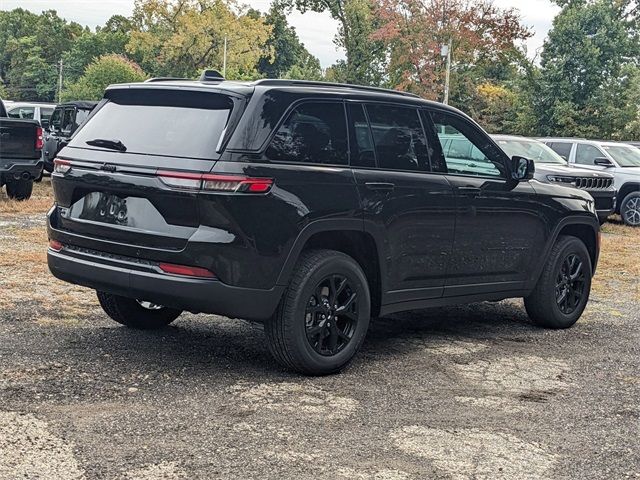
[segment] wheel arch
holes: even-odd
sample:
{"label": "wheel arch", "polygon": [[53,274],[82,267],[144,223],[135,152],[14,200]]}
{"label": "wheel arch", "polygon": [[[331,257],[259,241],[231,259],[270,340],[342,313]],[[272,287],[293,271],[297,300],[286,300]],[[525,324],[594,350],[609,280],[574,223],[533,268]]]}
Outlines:
{"label": "wheel arch", "polygon": [[588,250],[592,265],[592,274],[596,273],[595,272],[599,256],[600,244],[600,228],[599,223],[596,217],[569,217],[562,220],[555,228],[546,245],[543,257],[544,261],[539,263],[527,289],[532,290],[536,285],[545,265],[549,258],[552,249],[558,238],[563,235],[573,236],[583,241]]}
{"label": "wheel arch", "polygon": [[310,224],[302,230],[289,254],[277,281],[277,285],[288,285],[294,269],[297,262],[303,252],[312,249],[327,249],[339,251],[353,258],[360,266],[367,277],[372,301],[371,310],[372,316],[377,316],[380,310],[383,289],[384,265],[380,256],[380,250],[374,237],[371,233],[364,230],[362,220],[320,220]]}

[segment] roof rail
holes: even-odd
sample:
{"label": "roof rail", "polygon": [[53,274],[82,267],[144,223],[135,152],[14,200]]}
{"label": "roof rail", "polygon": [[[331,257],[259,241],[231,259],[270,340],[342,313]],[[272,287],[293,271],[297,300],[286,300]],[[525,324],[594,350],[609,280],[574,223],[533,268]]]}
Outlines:
{"label": "roof rail", "polygon": [[401,95],[416,98],[421,98],[417,95],[409,92],[405,92],[377,87],[364,86],[351,84],[327,82],[300,80],[274,79],[262,79],[254,82],[254,85],[273,86],[302,86],[325,87],[331,87],[346,88],[365,91]]}
{"label": "roof rail", "polygon": [[167,77],[154,77],[146,80],[143,82],[146,83],[160,82],[167,81],[194,81],[194,79],[190,78]]}

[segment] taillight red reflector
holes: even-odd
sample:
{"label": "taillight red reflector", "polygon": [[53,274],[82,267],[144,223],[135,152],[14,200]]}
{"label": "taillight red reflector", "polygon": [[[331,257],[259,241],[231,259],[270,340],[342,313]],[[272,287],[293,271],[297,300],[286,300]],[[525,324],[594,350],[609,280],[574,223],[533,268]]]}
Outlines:
{"label": "taillight red reflector", "polygon": [[50,240],[49,243],[49,248],[54,251],[59,252],[63,249],[63,244],[58,241],[54,240]]}
{"label": "taillight red reflector", "polygon": [[204,278],[215,278],[215,275],[210,271],[204,268],[188,266],[165,263],[160,263],[159,267],[163,272],[178,275],[195,277]]}
{"label": "taillight red reflector", "polygon": [[37,127],[36,130],[36,136],[35,149],[38,150],[42,150],[44,146],[43,130],[41,127]]}
{"label": "taillight red reflector", "polygon": [[69,161],[56,158],[55,160],[54,158],[54,172],[63,174],[68,172],[71,168],[71,162]]}
{"label": "taillight red reflector", "polygon": [[237,175],[198,174],[185,172],[163,171],[158,171],[157,174],[163,183],[174,187],[195,189],[209,191],[233,192],[265,193],[270,190],[273,184],[273,180],[268,178],[253,178]]}

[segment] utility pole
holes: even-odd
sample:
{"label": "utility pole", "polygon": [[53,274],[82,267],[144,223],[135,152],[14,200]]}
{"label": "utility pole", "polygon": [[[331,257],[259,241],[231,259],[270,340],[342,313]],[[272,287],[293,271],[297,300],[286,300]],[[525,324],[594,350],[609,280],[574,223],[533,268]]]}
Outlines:
{"label": "utility pole", "polygon": [[224,78],[226,78],[226,74],[227,54],[227,37],[225,34],[224,40],[223,59],[223,70],[222,74]]}
{"label": "utility pole", "polygon": [[58,103],[61,103],[61,98],[63,82],[63,61],[64,60],[60,59],[59,64],[58,86]]}
{"label": "utility pole", "polygon": [[451,60],[452,40],[450,36],[448,45],[442,47],[446,47],[446,65],[445,84],[444,97],[443,104],[448,105],[449,98],[450,80]]}

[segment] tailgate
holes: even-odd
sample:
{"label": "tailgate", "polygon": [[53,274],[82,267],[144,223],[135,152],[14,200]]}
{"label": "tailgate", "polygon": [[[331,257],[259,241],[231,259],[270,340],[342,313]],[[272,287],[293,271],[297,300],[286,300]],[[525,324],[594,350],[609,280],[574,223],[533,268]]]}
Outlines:
{"label": "tailgate", "polygon": [[15,159],[39,159],[41,155],[41,150],[37,149],[37,143],[40,127],[37,121],[29,120],[24,120],[4,118],[0,118],[0,158]]}

